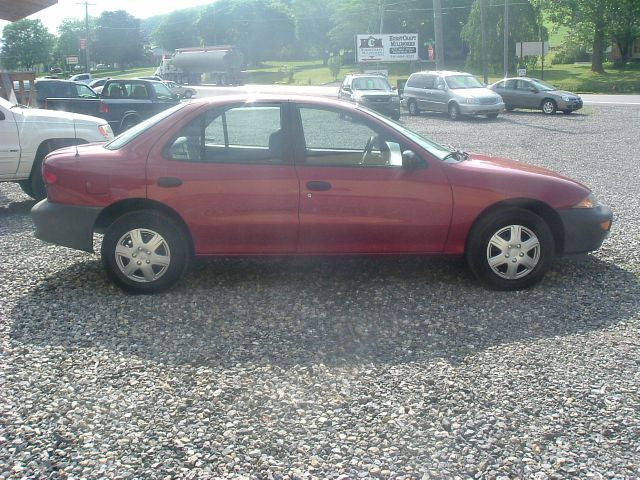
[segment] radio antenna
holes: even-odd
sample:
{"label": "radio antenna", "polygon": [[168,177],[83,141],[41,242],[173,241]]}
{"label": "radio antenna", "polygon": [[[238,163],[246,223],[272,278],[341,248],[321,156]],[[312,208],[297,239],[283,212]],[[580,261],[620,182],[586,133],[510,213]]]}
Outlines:
{"label": "radio antenna", "polygon": [[79,157],[78,146],[78,142],[76,128],[76,126],[75,115],[72,120],[73,120],[74,135],[75,151],[75,157]]}

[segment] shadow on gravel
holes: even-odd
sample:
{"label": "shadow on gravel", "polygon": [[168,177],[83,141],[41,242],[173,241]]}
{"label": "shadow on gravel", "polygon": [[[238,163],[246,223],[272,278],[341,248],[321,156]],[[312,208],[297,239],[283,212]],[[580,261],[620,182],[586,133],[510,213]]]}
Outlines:
{"label": "shadow on gravel", "polygon": [[29,214],[31,209],[36,203],[34,200],[27,200],[16,202],[10,202],[4,203],[0,198],[0,215],[9,214]]}
{"label": "shadow on gravel", "polygon": [[441,358],[457,364],[466,356],[500,344],[581,333],[614,325],[640,309],[640,284],[633,274],[590,256],[581,261],[562,260],[539,287],[523,292],[493,292],[480,287],[459,260],[436,258],[362,258],[218,259],[198,262],[175,290],[156,296],[129,296],[107,282],[99,261],[80,262],[38,284],[30,294],[20,299],[11,313],[12,321],[11,340],[32,345],[97,348],[167,364],[229,367],[238,364],[273,364],[281,366],[321,362],[326,364],[399,363]]}

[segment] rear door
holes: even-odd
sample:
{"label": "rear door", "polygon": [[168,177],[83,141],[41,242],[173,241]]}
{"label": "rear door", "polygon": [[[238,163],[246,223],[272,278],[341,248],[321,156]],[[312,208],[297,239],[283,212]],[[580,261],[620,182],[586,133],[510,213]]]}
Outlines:
{"label": "rear door", "polygon": [[427,159],[428,167],[411,170],[402,167],[402,151],[408,146],[405,140],[370,117],[332,107],[299,104],[298,109],[300,128],[295,149],[296,169],[300,183],[300,228],[299,253],[368,253],[439,252],[443,250],[451,216],[452,202],[451,190],[438,161]]}
{"label": "rear door", "polygon": [[156,145],[150,154],[147,168],[148,198],[162,203],[177,212],[187,223],[192,234],[197,254],[270,254],[295,252],[298,238],[298,181],[290,159],[290,129],[286,120],[288,104],[276,102],[256,103],[199,109],[197,116],[183,120]]}

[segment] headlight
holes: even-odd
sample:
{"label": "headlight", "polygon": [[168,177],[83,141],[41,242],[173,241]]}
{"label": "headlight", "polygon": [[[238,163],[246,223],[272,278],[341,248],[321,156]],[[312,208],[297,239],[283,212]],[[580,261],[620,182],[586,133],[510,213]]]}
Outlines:
{"label": "headlight", "polygon": [[592,193],[585,198],[581,201],[572,207],[575,208],[593,208],[597,207],[601,205],[600,203]]}
{"label": "headlight", "polygon": [[567,102],[572,100],[572,97],[564,95],[561,97],[563,101]]}

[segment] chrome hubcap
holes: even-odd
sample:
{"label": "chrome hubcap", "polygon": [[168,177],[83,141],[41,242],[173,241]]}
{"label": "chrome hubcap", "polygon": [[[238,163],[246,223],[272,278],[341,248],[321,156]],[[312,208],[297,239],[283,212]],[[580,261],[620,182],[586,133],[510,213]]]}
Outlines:
{"label": "chrome hubcap", "polygon": [[509,280],[522,278],[530,273],[538,263],[540,258],[540,243],[536,235],[529,229],[520,225],[510,225],[501,229],[492,236],[487,247],[487,261],[492,271],[499,276]]}
{"label": "chrome hubcap", "polygon": [[134,229],[124,234],[116,244],[115,257],[118,268],[130,280],[141,283],[147,283],[157,280],[165,274],[170,264],[170,249],[164,238],[156,232],[146,229]]}
{"label": "chrome hubcap", "polygon": [[543,109],[545,113],[551,113],[553,110],[553,104],[552,104],[549,102],[545,102],[544,106],[543,104]]}

